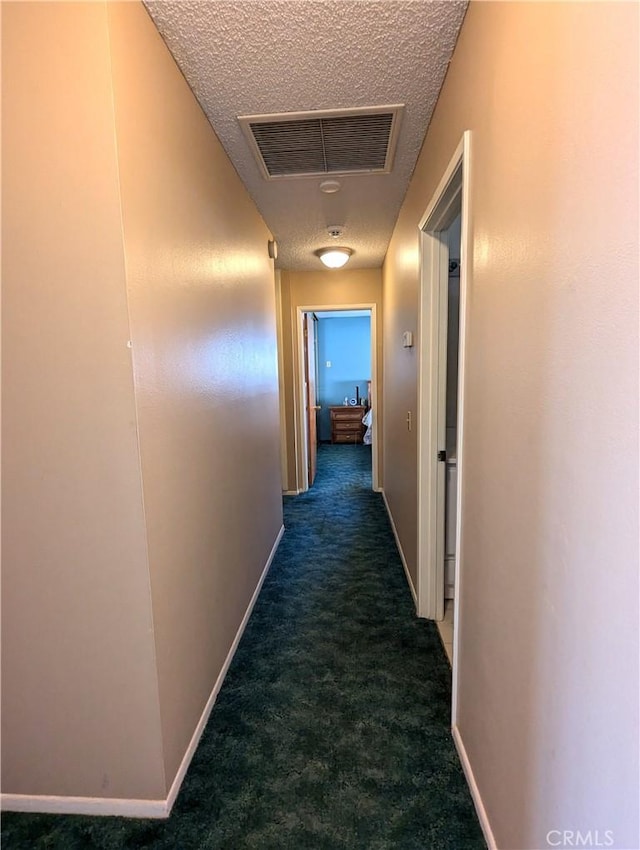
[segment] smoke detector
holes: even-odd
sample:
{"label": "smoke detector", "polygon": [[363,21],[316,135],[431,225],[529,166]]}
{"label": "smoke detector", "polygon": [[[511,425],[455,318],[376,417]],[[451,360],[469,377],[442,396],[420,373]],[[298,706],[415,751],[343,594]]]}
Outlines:
{"label": "smoke detector", "polygon": [[319,185],[320,191],[326,194],[333,194],[339,191],[341,187],[340,181],[336,180],[324,180]]}
{"label": "smoke detector", "polygon": [[329,225],[327,229],[329,236],[336,239],[343,235],[344,231],[344,227],[339,225]]}

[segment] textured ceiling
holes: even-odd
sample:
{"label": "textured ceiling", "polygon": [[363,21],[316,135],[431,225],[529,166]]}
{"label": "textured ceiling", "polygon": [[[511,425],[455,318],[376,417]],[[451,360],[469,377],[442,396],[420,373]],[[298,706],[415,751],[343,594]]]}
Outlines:
{"label": "textured ceiling", "polygon": [[[307,271],[321,268],[314,251],[331,243],[326,226],[338,224],[346,228],[339,242],[354,249],[349,268],[380,267],[450,60],[467,5],[466,0],[239,0],[156,0],[146,0],[147,8],[279,245],[278,267]],[[329,196],[319,192],[319,177],[289,178],[267,181],[262,176],[239,126],[238,115],[385,105],[406,104],[392,173],[340,177],[341,191]]]}

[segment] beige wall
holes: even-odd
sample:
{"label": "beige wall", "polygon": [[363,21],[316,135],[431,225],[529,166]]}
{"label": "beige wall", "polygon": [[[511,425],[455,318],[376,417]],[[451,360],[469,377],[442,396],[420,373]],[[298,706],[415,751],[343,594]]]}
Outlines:
{"label": "beige wall", "polygon": [[269,234],[140,3],[45,4],[3,4],[3,247],[4,347],[3,792],[9,793],[164,799],[226,657],[282,524],[273,267],[266,250]]}
{"label": "beige wall", "polygon": [[131,361],[112,98],[106,11],[104,4],[2,4],[2,196],[3,376],[2,765],[3,791],[11,793],[156,798],[164,796],[164,776]]}
{"label": "beige wall", "polygon": [[[375,304],[377,315],[376,327],[378,387],[378,434],[383,434],[382,399],[383,378],[382,359],[382,278],[380,269],[342,270],[309,272],[282,271],[280,290],[282,317],[282,349],[287,472],[285,489],[296,492],[302,485],[302,476],[296,445],[297,394],[295,388],[295,378],[299,373],[296,334],[297,311],[299,307],[347,307],[360,304]],[[382,479],[382,439],[378,438],[378,465]]]}
{"label": "beige wall", "polygon": [[282,524],[274,273],[266,248],[270,235],[142,4],[108,3],[132,339],[166,771],[170,784],[224,661]]}
{"label": "beige wall", "polygon": [[415,442],[394,423],[393,410],[416,408],[416,364],[390,343],[416,312],[418,300],[417,225],[465,128],[473,131],[471,192],[473,248],[467,347],[462,604],[459,664],[458,726],[499,848],[546,847],[548,830],[612,830],[615,848],[639,847],[638,817],[638,7],[634,4],[472,2],[384,266],[385,342],[385,487],[406,553],[415,558]]}

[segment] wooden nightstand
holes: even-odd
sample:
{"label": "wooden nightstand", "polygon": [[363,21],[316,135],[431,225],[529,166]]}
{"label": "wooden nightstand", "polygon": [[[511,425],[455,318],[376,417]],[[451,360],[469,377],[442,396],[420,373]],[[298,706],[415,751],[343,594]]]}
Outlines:
{"label": "wooden nightstand", "polygon": [[367,409],[363,406],[349,406],[344,405],[330,407],[331,429],[331,443],[362,443],[362,439],[366,429],[362,422]]}

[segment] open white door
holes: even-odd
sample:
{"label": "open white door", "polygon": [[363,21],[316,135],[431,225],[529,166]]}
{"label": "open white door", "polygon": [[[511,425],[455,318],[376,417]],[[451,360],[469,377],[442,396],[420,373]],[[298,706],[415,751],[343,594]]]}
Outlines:
{"label": "open white door", "polygon": [[469,276],[470,232],[469,185],[471,133],[466,131],[420,223],[421,274],[420,326],[419,430],[418,435],[418,615],[439,621],[444,616],[444,586],[446,450],[447,323],[449,260],[448,236],[445,232],[459,213],[461,218],[460,257],[459,326],[456,448],[457,472],[454,603],[452,709],[452,724],[456,723],[458,678],[457,647],[463,613],[460,593],[463,574],[462,525],[463,521],[465,360],[466,356],[467,281]]}
{"label": "open white door", "polygon": [[[422,233],[425,287],[422,296],[421,325],[420,396],[419,467],[419,552],[418,601],[419,615],[433,619],[442,619],[444,611],[445,490],[446,478],[446,405],[448,248],[446,237],[442,235],[448,223],[445,217],[440,230]],[[450,209],[454,218],[456,200],[454,196]]]}
{"label": "open white door", "polygon": [[468,221],[468,173],[470,133],[466,131],[420,223],[421,273],[419,411],[418,460],[419,464],[418,489],[418,616],[441,620],[444,614],[445,497],[446,475],[447,310],[448,304],[449,251],[446,231],[457,216],[461,214],[460,281],[460,308],[457,417],[457,453],[458,490],[456,518],[456,589],[459,584],[458,576],[460,559],[461,493],[463,465],[464,389],[464,355],[465,335]]}

